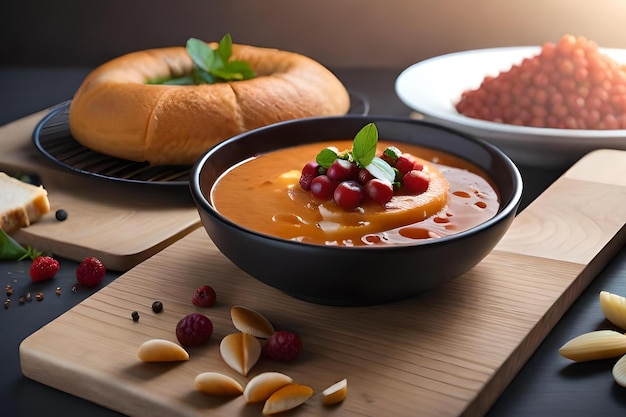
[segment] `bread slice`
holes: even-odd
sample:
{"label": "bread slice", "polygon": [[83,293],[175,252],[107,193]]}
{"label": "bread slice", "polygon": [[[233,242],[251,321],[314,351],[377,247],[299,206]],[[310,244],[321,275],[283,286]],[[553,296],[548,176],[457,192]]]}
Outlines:
{"label": "bread slice", "polygon": [[10,176],[3,172],[0,172],[0,229],[9,234],[21,228],[29,226],[51,210],[46,190],[41,186],[37,186],[26,183]]}

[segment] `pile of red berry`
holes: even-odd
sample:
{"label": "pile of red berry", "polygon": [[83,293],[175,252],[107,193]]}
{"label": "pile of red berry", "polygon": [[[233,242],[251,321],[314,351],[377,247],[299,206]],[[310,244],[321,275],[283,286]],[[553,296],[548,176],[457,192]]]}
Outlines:
{"label": "pile of red berry", "polygon": [[456,111],[468,117],[507,124],[546,128],[575,129],[626,129],[626,68],[600,51],[595,43],[585,38],[565,35],[556,43],[546,42],[538,55],[528,58],[495,76],[486,76],[479,88],[465,91],[456,105]]}
{"label": "pile of red berry", "polygon": [[353,210],[361,204],[364,199],[368,198],[377,203],[383,205],[390,201],[396,192],[419,195],[428,189],[430,179],[423,166],[412,154],[404,153],[394,147],[388,147],[379,158],[379,163],[387,164],[393,174],[393,178],[380,178],[371,173],[378,171],[370,168],[361,166],[350,158],[350,153],[338,154],[336,158],[325,168],[318,160],[309,162],[303,167],[299,183],[304,190],[310,191],[313,196],[322,200],[332,200],[340,207],[346,210]]}

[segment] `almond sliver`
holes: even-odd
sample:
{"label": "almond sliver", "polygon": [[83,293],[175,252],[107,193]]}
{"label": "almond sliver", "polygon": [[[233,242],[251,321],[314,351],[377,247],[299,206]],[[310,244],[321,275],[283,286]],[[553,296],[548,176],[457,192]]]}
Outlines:
{"label": "almond sliver", "polygon": [[139,347],[137,355],[139,359],[145,362],[165,362],[184,361],[189,360],[189,354],[184,348],[177,344],[168,340],[162,339],[152,339],[145,342]]}
{"label": "almond sliver", "polygon": [[626,388],[626,355],[620,358],[612,368],[612,374],[617,384],[625,388]]}
{"label": "almond sliver", "polygon": [[277,390],[265,402],[262,412],[263,415],[270,415],[286,411],[298,407],[307,401],[313,394],[313,389],[305,385],[290,383]]}
{"label": "almond sliver", "polygon": [[243,394],[246,402],[251,403],[259,402],[267,400],[274,392],[286,385],[293,382],[292,378],[284,374],[277,372],[263,372],[250,379],[245,388]]}
{"label": "almond sliver", "polygon": [[326,389],[322,392],[323,398],[323,404],[330,405],[338,403],[342,401],[346,398],[347,394],[347,379],[344,379],[332,385]]}
{"label": "almond sliver", "polygon": [[564,357],[578,362],[611,358],[615,358],[626,354],[626,335],[613,330],[597,330],[577,336],[569,341],[559,349],[559,353]]}
{"label": "almond sliver", "polygon": [[198,374],[194,380],[195,388],[199,391],[210,395],[227,396],[232,396],[241,395],[243,392],[243,388],[240,383],[230,376],[215,372],[203,372],[205,373]]}
{"label": "almond sliver", "polygon": [[261,355],[262,347],[258,339],[246,333],[236,333],[225,336],[220,343],[220,353],[224,361],[232,368],[241,374],[245,376],[256,363]]}
{"label": "almond sliver", "polygon": [[247,307],[237,306],[233,306],[231,309],[231,317],[234,327],[238,330],[256,337],[263,338],[268,338],[275,332],[274,328],[267,318],[266,318],[260,313]]}
{"label": "almond sliver", "polygon": [[615,294],[605,291],[601,291],[599,296],[601,309],[606,319],[619,328],[626,330],[626,297]]}

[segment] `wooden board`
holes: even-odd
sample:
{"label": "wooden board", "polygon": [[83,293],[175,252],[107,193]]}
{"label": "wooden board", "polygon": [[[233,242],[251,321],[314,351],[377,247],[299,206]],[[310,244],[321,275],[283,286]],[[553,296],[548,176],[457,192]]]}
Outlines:
{"label": "wooden board", "polygon": [[[44,111],[0,127],[0,170],[26,171],[38,174],[47,190],[52,211],[40,221],[15,233],[13,237],[20,242],[60,256],[79,261],[88,256],[97,256],[111,270],[126,271],[200,226],[199,216],[187,189],[156,188],[139,184],[125,184],[92,178],[69,172],[40,154],[32,142],[32,133],[38,122],[46,115]],[[68,219],[62,223],[55,220],[54,212],[62,208],[68,212]]]}
{"label": "wooden board", "polygon": [[[194,232],[155,255],[23,341],[20,347],[21,367],[25,376],[132,416],[260,416],[262,404],[245,404],[243,397],[223,399],[206,396],[194,390],[193,379],[199,372],[218,371],[237,378],[242,384],[261,371],[276,370],[291,375],[296,382],[311,386],[316,394],[290,416],[332,415],[351,416],[481,416],[486,412],[583,289],[624,244],[626,237],[626,151],[599,150],[585,157],[519,215],[497,248],[471,271],[444,286],[408,300],[371,307],[347,308],[317,305],[293,299],[249,277],[224,258],[201,229]],[[279,329],[295,331],[303,340],[303,353],[296,362],[285,364],[262,359],[246,378],[238,374],[221,361],[218,342],[226,335],[236,331],[230,320],[230,307],[240,304],[260,311]],[[154,337],[175,340],[175,323],[187,313],[201,310],[214,321],[214,334],[208,346],[190,349],[190,361],[176,364],[148,364],[140,362],[136,355],[139,344]],[[343,378],[348,378],[349,396],[338,407],[324,407],[321,402],[321,390]],[[189,302],[195,289],[207,283],[217,290],[218,302],[212,309],[198,309]],[[152,313],[150,304],[159,298],[166,308],[161,314]],[[135,324],[131,319],[132,310],[140,311],[140,321]]]}

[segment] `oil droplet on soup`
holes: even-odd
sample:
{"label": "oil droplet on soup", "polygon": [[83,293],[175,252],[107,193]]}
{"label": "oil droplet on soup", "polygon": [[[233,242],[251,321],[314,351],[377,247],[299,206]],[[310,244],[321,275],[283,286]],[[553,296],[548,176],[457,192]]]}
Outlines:
{"label": "oil droplet on soup", "polygon": [[[443,175],[448,187],[444,200],[436,202],[422,202],[425,211],[417,216],[415,210],[398,210],[394,213],[373,202],[364,203],[354,211],[348,212],[338,209],[333,202],[318,200],[300,187],[299,180],[302,167],[308,162],[314,159],[321,149],[331,146],[341,149],[349,149],[353,141],[345,140],[303,145],[272,152],[249,159],[232,167],[214,183],[209,200],[220,214],[243,227],[268,235],[315,244],[351,246],[402,244],[411,244],[424,239],[434,239],[467,230],[493,217],[499,211],[499,195],[484,172],[472,163],[450,154],[412,145],[387,141],[378,141],[379,152],[389,146],[394,146],[425,160]],[[433,207],[437,208],[436,213],[425,212]]]}

